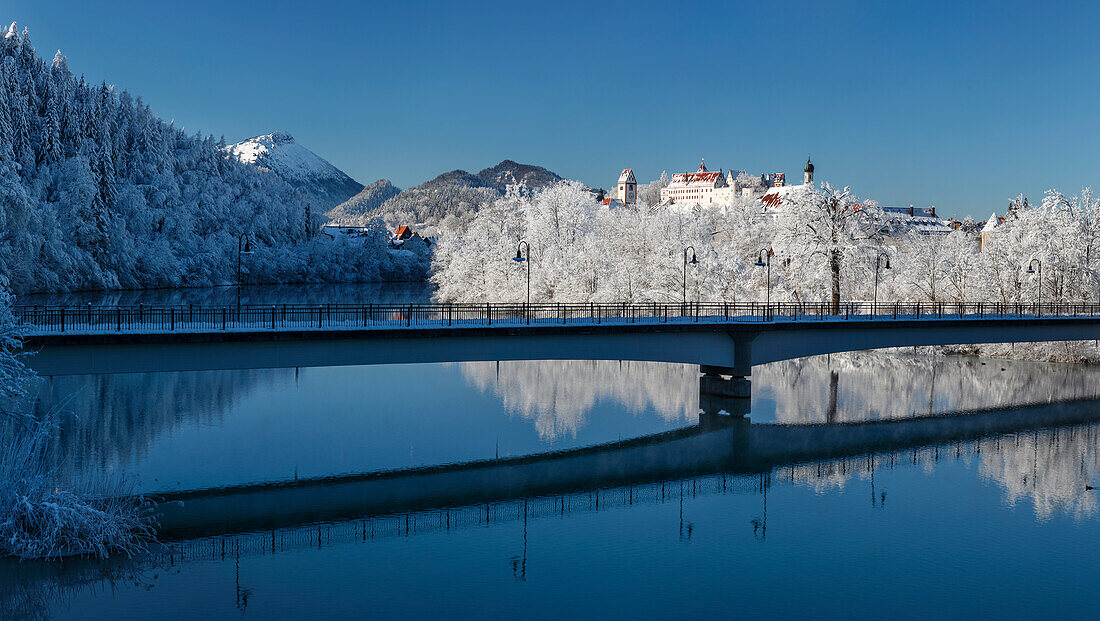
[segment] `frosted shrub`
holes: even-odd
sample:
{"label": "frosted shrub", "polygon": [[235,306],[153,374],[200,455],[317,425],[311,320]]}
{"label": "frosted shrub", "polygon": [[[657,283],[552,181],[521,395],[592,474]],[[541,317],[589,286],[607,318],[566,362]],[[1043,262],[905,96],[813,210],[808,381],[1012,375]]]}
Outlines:
{"label": "frosted shrub", "polygon": [[92,555],[102,559],[118,553],[130,555],[143,550],[154,535],[149,502],[139,497],[124,496],[118,486],[95,485],[88,480],[64,490],[47,456],[47,447],[56,415],[52,414],[40,419],[7,417],[0,425],[0,522],[0,556],[13,556],[24,559]]}
{"label": "frosted shrub", "polygon": [[14,322],[10,309],[11,296],[0,286],[0,556],[14,556],[20,558],[57,558],[75,555],[93,555],[102,559],[117,552],[130,555],[143,549],[146,542],[153,538],[152,522],[148,504],[144,499],[124,495],[121,486],[111,486],[87,480],[64,486],[48,457],[48,445],[58,417],[57,409],[39,418],[22,414],[19,410],[27,395],[26,386],[32,375],[20,359],[21,327]]}

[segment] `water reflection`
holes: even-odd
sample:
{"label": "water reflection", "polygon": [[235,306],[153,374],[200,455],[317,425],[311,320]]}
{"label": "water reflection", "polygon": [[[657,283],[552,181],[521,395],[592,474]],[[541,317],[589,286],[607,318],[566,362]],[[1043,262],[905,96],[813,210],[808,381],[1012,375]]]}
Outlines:
{"label": "water reflection", "polygon": [[40,416],[51,408],[60,406],[65,414],[53,442],[51,456],[64,470],[94,467],[109,471],[121,464],[131,463],[147,455],[152,444],[160,437],[191,427],[219,427],[245,396],[254,391],[270,390],[274,385],[293,381],[294,369],[262,369],[256,370],[185,372],[74,376],[42,378],[37,380],[35,410]]}
{"label": "water reflection", "polygon": [[475,362],[456,365],[470,384],[485,392],[491,392],[500,400],[507,411],[532,421],[541,439],[554,440],[566,435],[576,437],[577,431],[586,424],[586,417],[599,401],[609,400],[636,414],[652,409],[666,422],[689,424],[697,419],[699,398],[698,365],[691,365],[621,361],[524,361],[520,362]]}

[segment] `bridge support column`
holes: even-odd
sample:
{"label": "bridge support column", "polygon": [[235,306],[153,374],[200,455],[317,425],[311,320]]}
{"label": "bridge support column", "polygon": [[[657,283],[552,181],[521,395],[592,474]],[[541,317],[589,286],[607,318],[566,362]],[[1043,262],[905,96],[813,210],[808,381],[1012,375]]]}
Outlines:
{"label": "bridge support column", "polygon": [[[703,416],[714,416],[723,411],[734,417],[742,417],[749,413],[751,402],[751,381],[745,377],[735,376],[727,379],[716,373],[708,373],[700,377],[699,406]],[[713,366],[707,369],[714,370]]]}

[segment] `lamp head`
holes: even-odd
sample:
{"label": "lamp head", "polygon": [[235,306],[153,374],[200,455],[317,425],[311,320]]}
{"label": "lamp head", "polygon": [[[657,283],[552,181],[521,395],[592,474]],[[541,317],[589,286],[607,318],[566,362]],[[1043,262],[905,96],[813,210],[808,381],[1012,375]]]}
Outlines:
{"label": "lamp head", "polygon": [[1035,272],[1035,271],[1032,266],[1029,265],[1029,267],[1027,271],[1028,274],[1034,274]]}
{"label": "lamp head", "polygon": [[516,255],[513,260],[517,262],[522,262],[526,260],[526,259],[521,253],[521,251],[518,247]]}
{"label": "lamp head", "polygon": [[242,251],[241,249],[241,254],[251,254],[253,251],[251,244],[250,238],[246,237],[244,245]]}
{"label": "lamp head", "polygon": [[689,262],[690,264],[695,265],[699,263],[699,262],[694,254],[693,253],[691,259]]}
{"label": "lamp head", "polygon": [[885,265],[885,269],[891,269],[891,266],[889,258],[887,257]]}

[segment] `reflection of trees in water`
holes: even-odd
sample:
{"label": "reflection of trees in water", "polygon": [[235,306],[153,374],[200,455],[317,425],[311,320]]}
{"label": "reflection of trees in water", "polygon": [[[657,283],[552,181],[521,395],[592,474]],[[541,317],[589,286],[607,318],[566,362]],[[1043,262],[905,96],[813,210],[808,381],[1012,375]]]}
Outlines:
{"label": "reflection of trees in water", "polygon": [[[878,352],[855,352],[778,362],[754,367],[752,378],[754,397],[775,402],[777,422],[788,424],[813,424],[888,419],[1100,396],[1100,366],[1038,363]],[[698,406],[698,366],[692,365],[618,361],[526,361],[518,362],[461,363],[463,376],[481,391],[495,394],[508,410],[534,420],[541,437],[552,438],[576,431],[599,399],[612,399],[633,413],[652,408],[668,421],[694,421]]]}
{"label": "reflection of trees in water", "polygon": [[1095,516],[1098,506],[1096,492],[1086,490],[1086,486],[1094,483],[1100,471],[1100,425],[1094,424],[1052,429],[1044,429],[980,440],[927,447],[891,454],[799,464],[781,468],[774,477],[810,487],[818,494],[843,489],[855,479],[871,487],[871,504],[884,502],[883,489],[873,490],[874,472],[901,466],[918,467],[930,475],[941,462],[961,461],[968,466],[975,462],[981,479],[995,483],[1005,491],[1005,505],[1014,506],[1021,500],[1029,500],[1038,519],[1047,520],[1060,512],[1081,519]]}
{"label": "reflection of trees in water", "polygon": [[106,470],[143,456],[155,439],[184,425],[219,423],[225,413],[246,394],[270,386],[294,371],[290,369],[243,370],[74,376],[39,379],[36,411],[40,414],[59,402],[71,416],[65,416],[51,447],[57,463],[67,468],[94,467]]}
{"label": "reflection of trees in water", "polygon": [[1060,511],[1079,519],[1095,515],[1097,508],[1096,491],[1086,491],[1086,485],[1093,483],[1100,472],[1100,426],[1092,425],[1065,429],[1047,430],[982,441],[979,471],[983,478],[997,482],[1004,488],[1006,495],[1005,502],[1012,506],[1022,499],[1030,499],[1037,517],[1042,520],[1048,519]]}
{"label": "reflection of trees in water", "polygon": [[[1042,402],[1100,397],[1100,366],[1053,364],[895,353],[855,352],[780,362],[755,367],[752,379],[755,396],[775,401],[777,422],[784,424],[818,424],[834,422],[856,422],[943,414]],[[483,392],[493,391],[508,409],[532,420],[541,437],[550,439],[577,432],[598,400],[612,399],[634,413],[652,408],[668,421],[694,422],[698,406],[698,369],[695,365],[602,361],[532,361],[461,364],[463,375]],[[1095,481],[1099,468],[1098,426],[1032,432],[967,444],[959,458],[977,460],[981,476],[1004,487],[1008,503],[1030,498],[1040,519],[1061,511],[1080,517],[1093,515],[1097,508],[1096,492],[1085,492],[1085,484]],[[844,487],[853,476],[869,480],[873,469],[882,466],[882,458],[870,458],[863,464],[857,461],[824,462],[792,467],[788,473],[793,481],[809,484],[819,491]],[[930,448],[912,452],[912,463],[932,473],[946,449]]]}
{"label": "reflection of trees in water", "polygon": [[904,353],[854,352],[829,356],[818,356],[763,365],[753,368],[753,389],[756,396],[775,400],[777,422],[789,424],[812,424],[901,418],[1060,400],[1100,397],[1100,366],[1038,363],[908,354]]}
{"label": "reflection of trees in water", "polygon": [[667,421],[681,421],[688,425],[698,419],[698,367],[694,365],[618,361],[521,361],[517,362],[481,362],[460,364],[462,375],[482,392],[492,391],[503,403],[506,409],[533,421],[541,439],[555,439],[567,434],[575,435],[585,422],[585,416],[599,400],[614,400],[632,412],[639,413],[651,408]]}

